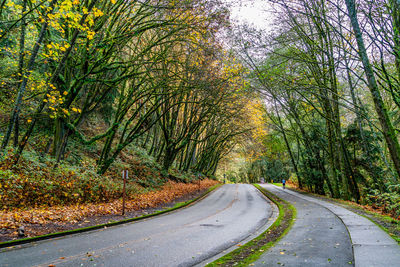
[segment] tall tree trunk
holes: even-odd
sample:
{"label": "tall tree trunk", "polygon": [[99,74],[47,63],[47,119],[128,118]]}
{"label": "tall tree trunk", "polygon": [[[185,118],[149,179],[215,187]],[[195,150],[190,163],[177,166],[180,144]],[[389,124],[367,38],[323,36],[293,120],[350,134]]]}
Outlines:
{"label": "tall tree trunk", "polygon": [[14,137],[14,141],[13,145],[15,149],[18,145],[19,139],[19,123],[20,119],[18,114],[17,115],[16,120],[15,122]]}
{"label": "tall tree trunk", "polygon": [[[27,0],[24,0],[21,15],[22,13],[21,26],[21,30],[19,46],[19,56],[18,71],[17,75],[18,79],[18,87],[21,85],[23,77],[23,72],[25,53],[25,43],[26,23],[25,14],[27,2]],[[14,147],[18,147],[19,133],[19,110],[16,116],[14,134]]]}
{"label": "tall tree trunk", "polygon": [[391,15],[392,19],[393,31],[393,43],[394,41],[393,53],[395,57],[395,64],[397,73],[397,77],[400,82],[400,2],[397,0],[389,0],[390,7],[391,7],[389,11]]}
{"label": "tall tree trunk", "polygon": [[[4,137],[1,148],[4,149],[8,145],[12,131],[14,127],[19,113],[23,98],[29,78],[33,70],[39,51],[47,30],[49,22],[48,23],[48,17],[42,25],[40,32],[34,46],[32,50],[31,56],[28,63],[27,70],[23,76],[22,82],[20,84],[19,88],[11,116],[8,126],[7,131]],[[57,0],[53,0],[50,4],[48,9],[50,10],[48,14],[52,13],[54,9],[54,5],[56,4]]]}
{"label": "tall tree trunk", "polygon": [[394,128],[391,121],[389,117],[378,87],[372,67],[369,60],[360,28],[357,16],[354,0],[345,0],[352,27],[354,31],[358,47],[358,52],[362,62],[366,77],[367,77],[368,86],[372,95],[376,111],[378,115],[379,120],[382,127],[384,137],[386,141],[394,166],[396,170],[397,174],[396,181],[400,174],[400,146],[396,136]]}
{"label": "tall tree trunk", "polygon": [[171,166],[175,160],[177,153],[176,149],[175,148],[175,144],[171,143],[173,144],[169,143],[171,144],[167,144],[165,151],[163,162],[163,166],[166,171],[168,171]]}
{"label": "tall tree trunk", "polygon": [[[26,88],[27,81],[30,74],[33,69],[35,61],[45,33],[48,26],[48,20],[43,25],[40,33],[38,39],[41,41],[36,43],[32,53],[31,58],[28,64],[27,70],[27,74],[24,78],[17,97],[17,101],[20,96],[20,100],[16,102],[15,107],[19,107],[22,100],[23,93],[25,92]],[[29,126],[18,147],[18,150],[15,156],[14,165],[18,162],[21,154],[25,147],[32,133],[38,118],[42,111],[46,105],[46,102],[42,101],[42,102],[36,110],[34,114],[33,119]],[[75,29],[72,35],[68,48],[65,52],[61,60],[58,64],[55,70],[52,75],[48,84],[54,84],[57,80],[64,66],[76,43],[78,36],[80,32],[80,29]],[[78,24],[82,25],[98,0],[93,0],[89,5],[87,13],[83,15]],[[59,0],[52,0],[50,6],[50,14],[54,9],[54,5]],[[11,133],[13,126],[14,122],[8,129]],[[48,86],[47,93],[49,92],[51,86]],[[7,141],[6,146],[8,142],[5,137],[4,141]],[[13,122],[16,119],[12,117]],[[13,114],[15,113],[15,108]]]}
{"label": "tall tree trunk", "polygon": [[54,128],[55,135],[54,133],[53,146],[53,151],[52,156],[58,158],[58,156],[60,153],[62,145],[62,141],[64,137],[65,131],[63,120],[62,118],[57,118],[54,124],[55,130]]}
{"label": "tall tree trunk", "polygon": [[289,143],[284,129],[282,123],[281,118],[277,109],[277,106],[275,101],[274,103],[275,109],[277,116],[279,124],[284,140],[286,146],[291,160],[293,166],[295,170],[296,175],[298,180],[299,188],[302,189],[303,187],[301,179],[302,179],[298,170],[297,164],[296,163],[291,149]]}

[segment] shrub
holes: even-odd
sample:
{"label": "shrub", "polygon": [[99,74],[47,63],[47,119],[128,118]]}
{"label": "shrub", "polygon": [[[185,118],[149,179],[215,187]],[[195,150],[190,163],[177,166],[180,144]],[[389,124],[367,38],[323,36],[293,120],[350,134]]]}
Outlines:
{"label": "shrub", "polygon": [[[5,209],[38,206],[50,206],[64,204],[91,202],[103,202],[118,198],[122,195],[122,179],[114,179],[110,177],[102,176],[98,175],[93,167],[87,166],[75,166],[62,164],[55,168],[54,167],[55,162],[49,158],[38,159],[38,155],[30,152],[24,153],[18,165],[12,168],[9,167],[12,158],[5,156],[0,162],[0,208]],[[131,180],[127,184],[127,193],[131,195],[146,191]]]}
{"label": "shrub", "polygon": [[368,204],[375,208],[380,209],[395,218],[400,219],[400,184],[392,184],[387,186],[388,192],[383,193],[376,189],[370,190],[368,194],[367,193],[367,198]]}

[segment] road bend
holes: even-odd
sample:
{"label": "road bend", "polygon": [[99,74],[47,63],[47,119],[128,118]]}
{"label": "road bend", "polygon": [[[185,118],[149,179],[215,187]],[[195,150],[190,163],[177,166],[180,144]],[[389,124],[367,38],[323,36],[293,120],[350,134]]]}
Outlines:
{"label": "road bend", "polygon": [[197,203],[186,208],[144,220],[99,230],[43,241],[35,242],[11,249],[3,249],[0,253],[0,266],[160,266],[192,266],[202,262],[230,248],[259,230],[267,224],[273,210],[271,205],[253,185],[238,184],[222,186]]}

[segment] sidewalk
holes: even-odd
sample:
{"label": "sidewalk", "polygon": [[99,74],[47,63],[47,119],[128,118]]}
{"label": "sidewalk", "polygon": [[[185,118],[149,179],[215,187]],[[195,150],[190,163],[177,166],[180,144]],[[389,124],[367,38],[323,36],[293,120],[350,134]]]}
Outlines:
{"label": "sidewalk", "polygon": [[369,220],[344,208],[328,202],[270,185],[261,185],[281,198],[289,202],[297,208],[297,217],[291,230],[272,248],[264,254],[255,262],[255,266],[264,266],[268,265],[281,266],[354,266],[358,267],[383,266],[400,266],[400,246],[390,236]]}
{"label": "sidewalk", "polygon": [[322,206],[326,208],[338,216],[346,226],[350,234],[354,254],[355,264],[356,267],[389,266],[400,266],[400,247],[395,240],[375,224],[366,218],[363,217],[340,206],[321,200],[314,198],[310,196],[306,196],[290,190],[284,191],[295,196]]}

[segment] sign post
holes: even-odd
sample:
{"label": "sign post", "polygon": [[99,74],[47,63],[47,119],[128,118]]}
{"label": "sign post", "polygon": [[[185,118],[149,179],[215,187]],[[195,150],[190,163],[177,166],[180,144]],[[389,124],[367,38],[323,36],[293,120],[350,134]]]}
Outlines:
{"label": "sign post", "polygon": [[123,178],[123,194],[122,211],[122,215],[125,215],[125,207],[126,191],[126,181],[128,177],[128,170],[123,170],[122,174]]}
{"label": "sign post", "polygon": [[200,174],[201,173],[197,173],[198,184],[199,190],[201,187]]}

